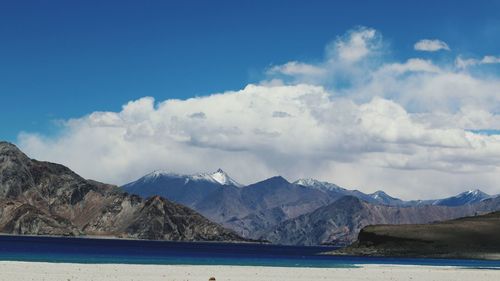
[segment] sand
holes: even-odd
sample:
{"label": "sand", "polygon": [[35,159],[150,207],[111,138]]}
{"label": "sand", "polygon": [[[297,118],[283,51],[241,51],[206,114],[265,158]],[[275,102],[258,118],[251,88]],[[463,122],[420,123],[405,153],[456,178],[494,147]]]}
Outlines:
{"label": "sand", "polygon": [[21,262],[0,262],[0,280],[16,281],[21,280],[73,281],[80,280],[104,280],[108,281],[119,280],[155,281],[159,280],[168,281],[208,281],[209,277],[214,276],[217,281],[238,280],[245,281],[250,280],[254,281],[325,280],[340,280],[344,281],[357,280],[375,280],[448,281],[471,280],[475,281],[500,280],[500,270],[472,269],[465,269],[449,267],[409,266],[369,265],[358,268],[295,268],[273,267],[235,266],[198,266],[176,265],[136,265],[114,264],[79,264],[57,263]]}

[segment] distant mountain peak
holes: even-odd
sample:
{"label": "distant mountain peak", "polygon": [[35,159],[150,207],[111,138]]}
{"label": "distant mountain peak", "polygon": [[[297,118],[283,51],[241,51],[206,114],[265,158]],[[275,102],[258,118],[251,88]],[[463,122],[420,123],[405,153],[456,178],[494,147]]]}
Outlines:
{"label": "distant mountain peak", "polygon": [[154,181],[158,179],[163,177],[174,178],[185,178],[185,183],[192,181],[206,181],[222,185],[233,185],[237,187],[241,187],[243,186],[230,177],[226,172],[219,168],[216,172],[210,173],[201,173],[189,175],[186,175],[174,173],[163,170],[157,170],[150,173],[143,177],[143,181]]}
{"label": "distant mountain peak", "polygon": [[401,199],[396,198],[389,195],[385,192],[381,190],[379,190],[367,195],[376,201],[383,204],[392,205],[402,202]]}
{"label": "distant mountain peak", "polygon": [[237,187],[241,187],[244,186],[237,182],[233,179],[224,171],[221,168],[217,169],[217,171],[209,175],[211,178],[217,182],[222,185],[233,185]]}
{"label": "distant mountain peak", "polygon": [[264,180],[258,183],[274,184],[276,185],[285,184],[289,184],[289,183],[286,179],[281,176],[277,175],[279,176],[274,176]]}
{"label": "distant mountain peak", "polygon": [[333,191],[345,191],[345,189],[338,186],[332,183],[327,182],[318,180],[311,178],[303,178],[293,182],[294,184],[303,186],[320,190]]}
{"label": "distant mountain peak", "polygon": [[285,178],[280,175],[276,175],[278,176],[274,176],[270,178],[270,179],[282,181],[289,183]]}
{"label": "distant mountain peak", "polygon": [[156,170],[144,176],[143,179],[147,181],[151,181],[157,179],[161,177],[174,177],[178,178],[182,177],[182,175],[166,171],[167,170]]}
{"label": "distant mountain peak", "polygon": [[471,195],[475,196],[482,195],[490,196],[490,195],[478,189],[472,189],[462,193],[463,194]]}
{"label": "distant mountain peak", "polygon": [[324,183],[320,181],[312,178],[303,178],[299,179],[292,183],[304,186],[311,186],[319,184],[320,184]]}
{"label": "distant mountain peak", "polygon": [[466,191],[459,194],[454,197],[458,198],[462,197],[477,198],[484,198],[491,197],[490,195],[478,189],[472,189],[467,191]]}
{"label": "distant mountain peak", "polygon": [[387,198],[387,197],[392,199],[396,199],[394,198],[393,197],[389,195],[385,192],[381,190],[378,190],[374,192],[368,195],[370,195],[370,196],[376,199],[377,198],[383,197]]}
{"label": "distant mountain peak", "polygon": [[433,204],[434,205],[457,206],[475,203],[482,201],[486,199],[492,198],[492,196],[478,189],[473,189],[466,191],[459,194],[458,195],[447,198],[434,201]]}

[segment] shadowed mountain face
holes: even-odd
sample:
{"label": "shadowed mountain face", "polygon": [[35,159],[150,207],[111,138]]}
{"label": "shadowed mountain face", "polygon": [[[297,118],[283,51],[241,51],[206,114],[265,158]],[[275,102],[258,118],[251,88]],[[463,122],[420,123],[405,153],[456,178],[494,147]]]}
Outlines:
{"label": "shadowed mountain face", "polygon": [[238,241],[243,240],[238,235],[210,221],[190,209],[157,196],[144,200],[138,196],[125,194],[117,187],[84,179],[62,165],[38,161],[30,159],[12,144],[0,141],[0,232],[14,234],[57,235],[93,235],[148,239],[187,240]]}
{"label": "shadowed mountain face", "polygon": [[338,254],[370,255],[379,256],[429,257],[438,258],[469,258],[492,259],[500,259],[500,241],[499,237],[500,229],[500,212],[473,217],[469,217],[448,221],[430,224],[398,225],[374,225],[365,227],[360,233],[357,242],[348,248],[341,250]]}
{"label": "shadowed mountain face", "polygon": [[476,210],[472,205],[453,208],[442,206],[436,206],[428,205],[417,207],[398,207],[372,204],[361,200],[352,196],[346,196],[331,204],[320,208],[312,212],[281,223],[268,231],[262,238],[270,241],[274,243],[294,245],[307,245],[330,244],[344,245],[349,244],[355,240],[360,230],[367,225],[380,224],[403,224],[426,223],[461,217],[475,214]]}
{"label": "shadowed mountain face", "polygon": [[[269,228],[285,220],[310,212],[339,198],[343,194],[327,194],[322,191],[290,183],[282,177],[275,177],[247,186],[243,187],[232,184],[223,184],[210,180],[211,174],[201,174],[209,177],[201,177],[197,175],[191,175],[181,176],[164,173],[152,179],[151,174],[122,187],[125,191],[146,197],[156,195],[160,195],[191,207],[210,219],[236,231],[240,234],[250,238],[258,238]],[[220,169],[217,173],[223,173]],[[193,178],[199,179],[194,182]]]}

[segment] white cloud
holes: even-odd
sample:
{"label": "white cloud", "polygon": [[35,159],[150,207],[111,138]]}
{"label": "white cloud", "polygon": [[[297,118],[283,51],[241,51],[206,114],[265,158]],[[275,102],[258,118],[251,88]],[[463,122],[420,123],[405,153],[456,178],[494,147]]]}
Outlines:
{"label": "white cloud", "polygon": [[419,51],[434,52],[441,50],[450,50],[449,46],[443,41],[436,39],[424,39],[419,41],[414,45],[414,49]]}
{"label": "white cloud", "polygon": [[[413,58],[400,62],[384,60],[381,34],[370,28],[358,28],[337,39],[328,46],[324,60],[317,63],[292,61],[268,70],[269,80],[247,86],[242,89],[183,100],[154,101],[150,96],[129,102],[118,112],[95,112],[82,117],[66,121],[60,136],[49,137],[23,132],[19,137],[19,144],[30,156],[65,164],[87,177],[118,184],[122,184],[155,169],[167,169],[174,172],[187,173],[225,169],[240,181],[248,183],[278,174],[294,180],[300,177],[316,177],[350,187],[370,191],[382,188],[398,196],[427,198],[448,195],[473,187],[478,187],[490,192],[500,193],[496,183],[500,181],[500,136],[476,134],[469,131],[476,129],[500,129],[500,78],[475,76],[448,65],[439,65],[429,60]],[[485,62],[494,62],[495,58],[489,57]],[[287,76],[283,81],[275,76]]]}
{"label": "white cloud", "polygon": [[270,74],[280,73],[282,74],[294,76],[299,75],[307,76],[312,75],[323,75],[325,72],[323,68],[317,67],[309,64],[301,63],[296,61],[292,61],[282,65],[272,67],[268,72]]}
{"label": "white cloud", "polygon": [[375,50],[380,47],[380,36],[377,31],[371,28],[360,27],[350,31],[344,36],[339,38],[327,48],[328,55],[333,58],[336,57],[341,61],[352,62],[356,62],[367,56]]}
{"label": "white cloud", "polygon": [[468,67],[473,66],[488,64],[499,64],[500,62],[500,57],[493,56],[489,55],[490,56],[485,56],[481,59],[476,59],[472,58],[464,59],[463,58],[459,56],[456,60],[455,62],[457,67],[461,69],[464,69]]}
{"label": "white cloud", "polygon": [[327,45],[325,49],[324,60],[315,64],[303,62],[293,61],[271,67],[267,72],[268,75],[275,77],[283,78],[289,82],[296,83],[304,83],[326,85],[351,84],[364,80],[370,67],[378,62],[380,54],[384,52],[384,46],[381,34],[372,28],[362,27],[357,27],[336,38],[336,39]]}
{"label": "white cloud", "polygon": [[394,63],[385,65],[378,70],[381,72],[392,72],[392,75],[399,74],[404,74],[410,72],[418,72],[439,73],[443,71],[440,68],[432,63],[432,61],[415,58],[413,58],[403,63]]}

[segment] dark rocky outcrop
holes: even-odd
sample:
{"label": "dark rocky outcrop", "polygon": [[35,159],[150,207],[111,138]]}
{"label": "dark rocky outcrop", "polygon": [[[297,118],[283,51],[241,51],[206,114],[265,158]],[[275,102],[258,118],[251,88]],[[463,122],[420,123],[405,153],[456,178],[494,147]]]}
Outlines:
{"label": "dark rocky outcrop", "polygon": [[122,192],[118,187],[84,179],[62,165],[30,159],[15,146],[6,142],[0,142],[0,232],[12,234],[57,235],[90,235],[109,236],[144,239],[156,239],[198,241],[242,241],[243,239],[233,232],[213,223],[191,209],[157,196],[145,200],[140,197]]}
{"label": "dark rocky outcrop", "polygon": [[357,242],[347,248],[331,253],[336,254],[379,256],[420,257],[445,258],[459,258],[500,259],[500,241],[499,237],[500,229],[500,211],[489,214],[471,217],[467,217],[443,222],[428,224],[396,225],[374,225],[365,227],[359,234]]}

